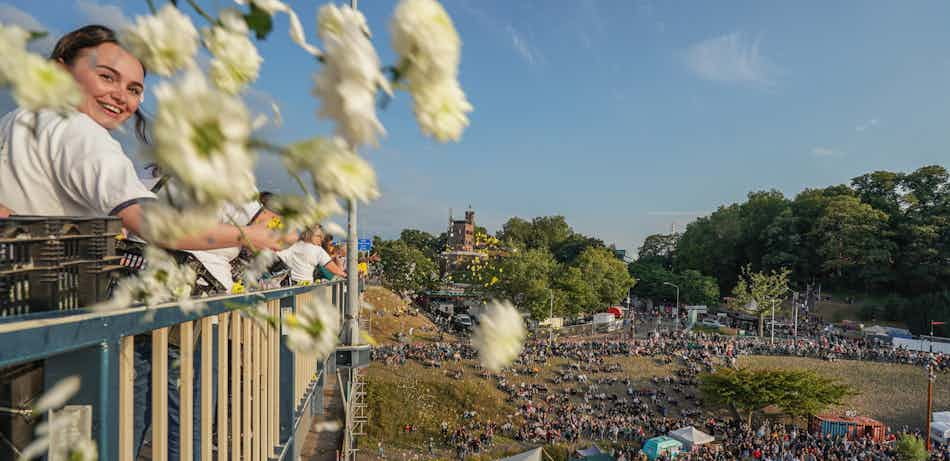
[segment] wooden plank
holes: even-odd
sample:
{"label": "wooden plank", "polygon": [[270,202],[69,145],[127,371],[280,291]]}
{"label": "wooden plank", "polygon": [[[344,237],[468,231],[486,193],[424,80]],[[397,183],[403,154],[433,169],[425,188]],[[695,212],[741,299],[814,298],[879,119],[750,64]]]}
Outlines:
{"label": "wooden plank", "polygon": [[194,339],[192,322],[185,322],[180,325],[180,351],[179,368],[180,372],[179,395],[180,409],[179,420],[179,443],[181,459],[193,459],[193,429],[194,363]]}
{"label": "wooden plank", "polygon": [[228,447],[228,424],[227,415],[228,393],[228,329],[229,314],[225,313],[218,316],[219,329],[218,332],[218,348],[217,352],[218,356],[217,409],[218,452],[217,461],[227,461]]}
{"label": "wooden plank", "polygon": [[242,374],[243,379],[242,394],[242,446],[243,460],[251,460],[251,415],[252,411],[251,402],[251,329],[254,322],[246,318],[242,323],[242,345],[243,349]]}
{"label": "wooden plank", "polygon": [[201,318],[201,386],[200,391],[201,415],[200,460],[205,461],[212,461],[212,442],[213,406],[212,391],[215,384],[212,374],[213,366],[212,348],[213,338],[213,329],[212,316]]}
{"label": "wooden plank", "polygon": [[134,336],[127,336],[120,339],[119,354],[119,446],[118,459],[134,459],[134,376],[135,372],[134,365]]}
{"label": "wooden plank", "polygon": [[261,376],[261,357],[260,353],[261,333],[259,328],[256,323],[253,323],[252,336],[252,381],[253,379],[252,396],[253,405],[252,430],[253,431],[251,460],[260,461],[262,439],[261,426],[261,384],[260,380]]}
{"label": "wooden plank", "polygon": [[168,423],[168,407],[167,403],[168,383],[168,363],[167,359],[168,339],[168,328],[163,328],[152,331],[152,374],[151,378],[152,394],[152,461],[167,461]]}
{"label": "wooden plank", "polygon": [[270,410],[271,436],[269,445],[273,448],[279,444],[280,392],[280,352],[279,348],[280,334],[280,304],[278,300],[277,302],[271,302],[272,314],[278,321],[275,327],[271,332],[271,342],[270,346],[271,356],[271,398],[269,406]]}
{"label": "wooden plank", "polygon": [[232,461],[240,461],[241,453],[241,435],[242,401],[241,386],[242,368],[241,364],[242,356],[241,352],[242,336],[241,316],[239,312],[235,311],[231,313],[231,457]]}

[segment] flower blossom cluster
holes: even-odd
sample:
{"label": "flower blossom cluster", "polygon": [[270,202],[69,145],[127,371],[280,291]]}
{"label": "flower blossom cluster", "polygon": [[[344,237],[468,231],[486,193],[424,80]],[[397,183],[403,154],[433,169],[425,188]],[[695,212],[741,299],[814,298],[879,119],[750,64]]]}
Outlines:
{"label": "flower blossom cluster", "polygon": [[254,159],[247,147],[251,130],[249,113],[242,101],[213,87],[199,71],[187,72],[179,82],[162,82],[155,91],[159,107],[155,117],[155,161],[162,170],[173,174],[186,193],[198,205],[214,206],[225,202],[240,203],[251,198],[256,191],[255,178],[253,173]]}
{"label": "flower blossom cluster", "polygon": [[287,336],[287,347],[298,353],[315,354],[319,361],[333,352],[336,346],[340,332],[340,316],[338,308],[317,296],[313,296],[298,304],[294,314],[285,315],[282,320],[284,332]]}
{"label": "flower blossom cluster", "polygon": [[423,132],[442,142],[458,141],[469,122],[467,114],[473,110],[460,86],[457,76],[460,59],[461,41],[449,15],[436,0],[401,0],[394,13],[391,24],[393,47],[400,57],[399,73],[408,83],[408,89],[413,98],[416,117]]}
{"label": "flower blossom cluster", "polygon": [[364,16],[358,11],[347,6],[338,7],[328,3],[320,8],[318,16],[318,34],[324,45],[323,68],[316,77],[314,93],[321,100],[320,116],[336,121],[338,133],[354,148],[364,145],[378,146],[378,137],[386,133],[376,114],[376,94],[378,87],[390,94],[389,84],[380,70],[381,65],[377,54],[369,38],[369,30]]}
{"label": "flower blossom cluster", "polygon": [[123,308],[136,303],[143,303],[149,308],[161,303],[175,301],[179,303],[182,310],[189,311],[200,308],[203,304],[189,298],[196,281],[196,273],[190,266],[178,264],[174,258],[163,250],[150,246],[145,249],[144,257],[147,263],[146,267],[135,275],[121,280],[113,293],[113,298],[95,307],[96,311]]}
{"label": "flower blossom cluster", "polygon": [[487,308],[485,312],[480,318],[480,322],[473,335],[472,343],[478,352],[481,364],[488,369],[496,372],[509,365],[515,360],[521,352],[526,335],[526,331],[522,317],[515,307],[508,301],[494,301]]}
{"label": "flower blossom cluster", "polygon": [[[94,441],[67,430],[75,424],[78,413],[60,413],[51,421],[43,422],[36,427],[35,432],[36,438],[19,453],[18,461],[26,461],[40,457],[49,453],[51,459],[67,459],[71,461],[96,461],[98,457],[98,451]],[[49,411],[55,411],[64,406],[79,390],[81,386],[81,380],[79,376],[73,375],[60,380],[36,400],[31,411],[37,417]],[[65,439],[65,443],[52,446],[51,441],[54,436],[58,438]]]}
{"label": "flower blossom cluster", "polygon": [[28,31],[17,26],[0,24],[0,49],[4,50],[0,56],[0,86],[11,86],[13,98],[19,107],[32,111],[47,108],[63,113],[72,109],[81,102],[82,95],[72,76],[60,66],[38,55],[29,52],[26,48],[30,35]]}
{"label": "flower blossom cluster", "polygon": [[137,17],[135,24],[125,28],[120,34],[120,41],[124,47],[141,60],[147,70],[162,76],[171,76],[179,70],[192,67],[199,44],[199,35],[191,20],[176,7],[170,3],[163,6],[155,15]]}
{"label": "flower blossom cluster", "polygon": [[210,75],[212,80],[219,89],[231,94],[236,94],[244,87],[257,79],[262,59],[255,46],[249,39],[247,24],[237,11],[230,8],[221,13],[221,26],[216,26],[204,30],[205,44],[214,57],[210,65]]}
{"label": "flower blossom cluster", "polygon": [[316,138],[288,146],[284,161],[290,171],[306,171],[312,176],[315,185],[322,196],[339,197],[350,200],[357,200],[365,203],[378,198],[379,194],[375,172],[369,163],[354,152],[342,138],[335,137],[331,138]]}

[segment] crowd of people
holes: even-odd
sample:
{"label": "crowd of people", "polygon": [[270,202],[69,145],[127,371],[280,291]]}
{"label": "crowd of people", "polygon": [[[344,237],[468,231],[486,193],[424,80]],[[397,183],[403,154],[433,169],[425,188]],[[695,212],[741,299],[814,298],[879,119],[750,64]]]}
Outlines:
{"label": "crowd of people", "polygon": [[[494,374],[481,370],[481,377],[493,380],[517,410],[501,423],[480,420],[474,411],[468,412],[456,428],[443,421],[441,444],[462,459],[489,446],[497,433],[529,445],[564,444],[573,446],[594,441],[610,447],[616,460],[642,460],[640,448],[646,439],[689,425],[715,436],[716,442],[680,455],[676,459],[699,460],[761,459],[768,460],[895,460],[895,436],[904,433],[919,434],[905,427],[891,431],[885,440],[822,437],[791,424],[768,424],[756,426],[721,414],[704,411],[696,391],[697,375],[724,366],[736,366],[739,355],[773,355],[806,357],[828,360],[860,360],[925,366],[931,354],[887,346],[874,341],[834,335],[771,341],[767,338],[745,337],[741,338],[690,332],[670,332],[629,339],[621,335],[529,341],[515,364],[506,373]],[[477,358],[474,350],[466,343],[432,342],[385,345],[374,348],[374,359],[396,367],[411,359],[426,366],[450,368],[447,374],[460,374],[461,362]],[[648,356],[662,363],[678,365],[673,375],[653,377],[649,383],[637,383],[624,376],[620,365],[606,361],[608,357]],[[522,378],[538,373],[539,368],[550,364],[555,356],[563,365],[544,384]],[[950,446],[937,446],[930,459],[950,461]],[[950,373],[950,358],[936,354],[937,373]]]}

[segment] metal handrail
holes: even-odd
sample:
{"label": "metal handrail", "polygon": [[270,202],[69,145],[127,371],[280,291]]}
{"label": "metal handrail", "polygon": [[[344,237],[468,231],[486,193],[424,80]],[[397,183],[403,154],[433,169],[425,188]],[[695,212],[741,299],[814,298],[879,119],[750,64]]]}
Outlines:
{"label": "metal handrail", "polygon": [[[323,291],[342,312],[345,301],[345,280],[334,280],[306,286],[273,289],[243,294],[200,298],[205,307],[196,311],[183,311],[177,303],[170,303],[150,308],[137,307],[105,312],[92,312],[87,309],[49,313],[20,320],[7,318],[0,326],[0,368],[43,359],[56,359],[47,363],[47,368],[54,368],[49,363],[61,363],[63,358],[83,353],[95,370],[89,370],[93,388],[84,390],[90,396],[86,404],[92,405],[101,460],[114,460],[123,457],[119,454],[120,388],[123,384],[120,351],[125,347],[130,351],[132,337],[189,322],[213,319],[241,307],[265,303],[279,316],[281,310],[295,308],[298,296],[329,287],[332,291]],[[271,387],[280,404],[278,437],[271,437],[275,444],[261,449],[284,460],[285,455],[298,453],[312,415],[322,410],[322,389],[328,368],[333,369],[332,354],[329,361],[306,360],[302,370],[300,357],[287,349],[278,327],[276,339],[250,347],[263,347],[262,354],[270,354],[271,366],[280,370],[280,376],[271,378],[263,375],[261,384]],[[309,383],[303,396],[295,395],[295,376]],[[226,364],[219,364],[219,373],[228,373]],[[274,434],[278,432],[277,426],[271,426]],[[202,383],[211,386],[216,383]]]}

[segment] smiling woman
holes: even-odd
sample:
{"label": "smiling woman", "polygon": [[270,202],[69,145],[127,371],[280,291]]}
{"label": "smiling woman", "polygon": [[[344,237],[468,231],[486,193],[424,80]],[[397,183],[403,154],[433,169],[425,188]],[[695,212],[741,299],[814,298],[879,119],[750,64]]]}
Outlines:
{"label": "smiling woman", "polygon": [[145,70],[141,62],[128,52],[118,45],[115,32],[103,26],[89,25],[68,34],[59,40],[49,59],[65,65],[82,90],[83,98],[77,109],[87,115],[104,128],[111,130],[118,127],[134,114],[136,120],[136,131],[141,140],[146,141],[145,119],[139,110],[139,105],[143,99]]}

